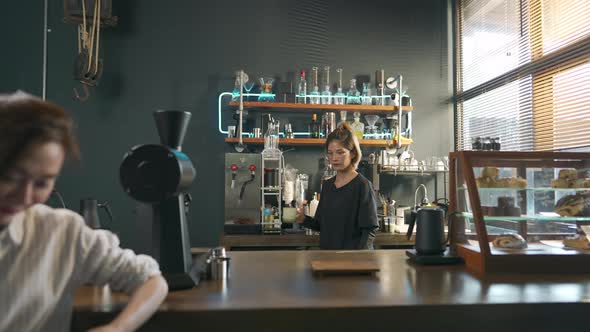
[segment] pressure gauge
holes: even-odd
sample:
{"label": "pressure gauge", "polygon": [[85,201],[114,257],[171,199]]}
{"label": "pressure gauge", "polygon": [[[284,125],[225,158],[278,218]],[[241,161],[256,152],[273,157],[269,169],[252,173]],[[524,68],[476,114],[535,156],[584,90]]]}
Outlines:
{"label": "pressure gauge", "polygon": [[245,72],[241,71],[236,71],[235,73],[236,77],[236,79],[239,79],[240,73],[241,72],[243,75],[243,79],[242,84],[244,84],[248,82],[249,81],[249,77]]}
{"label": "pressure gauge", "polygon": [[387,77],[385,85],[386,83],[387,88],[391,89],[395,89],[397,86],[397,80],[393,77]]}

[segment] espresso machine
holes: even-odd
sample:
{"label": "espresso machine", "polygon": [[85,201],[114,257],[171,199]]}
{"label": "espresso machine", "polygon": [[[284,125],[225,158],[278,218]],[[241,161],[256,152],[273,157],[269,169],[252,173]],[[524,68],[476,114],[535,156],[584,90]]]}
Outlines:
{"label": "espresso machine", "polygon": [[258,153],[225,153],[225,184],[224,188],[225,198],[224,210],[225,216],[224,232],[227,234],[257,234],[261,233],[261,227],[260,223],[261,215],[261,176],[262,172],[261,165],[261,155]]}
{"label": "espresso machine", "polygon": [[136,146],[126,153],[120,168],[120,181],[126,193],[139,202],[142,227],[151,231],[146,252],[157,260],[171,290],[191,288],[198,283],[198,273],[192,263],[187,220],[188,207],[191,199],[187,191],[195,177],[196,173],[190,158],[180,150],[191,115],[189,112],[171,110],[167,111],[160,110],[153,113],[161,144],[148,144]]}

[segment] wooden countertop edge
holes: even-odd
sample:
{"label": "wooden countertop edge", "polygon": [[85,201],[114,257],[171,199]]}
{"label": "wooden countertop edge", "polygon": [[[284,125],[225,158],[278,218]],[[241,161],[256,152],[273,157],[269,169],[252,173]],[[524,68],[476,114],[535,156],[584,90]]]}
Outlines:
{"label": "wooden countertop edge", "polygon": [[[257,234],[231,235],[223,234],[220,238],[219,245],[226,247],[307,247],[319,247],[319,235],[289,234]],[[414,234],[410,240],[406,240],[406,235],[397,233],[377,233],[374,244],[378,246],[387,245],[414,245]],[[197,252],[202,251],[197,249]]]}

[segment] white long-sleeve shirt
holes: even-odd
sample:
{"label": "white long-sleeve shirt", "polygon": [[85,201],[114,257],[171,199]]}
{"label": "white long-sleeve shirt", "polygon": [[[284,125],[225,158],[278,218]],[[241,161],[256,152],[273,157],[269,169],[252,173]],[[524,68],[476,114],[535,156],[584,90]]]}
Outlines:
{"label": "white long-sleeve shirt", "polygon": [[160,274],[159,266],[153,258],[145,255],[136,255],[133,251],[120,248],[118,238],[110,232],[102,230],[94,230],[85,225],[83,218],[73,211],[62,209],[54,209],[44,205],[36,205],[16,216],[0,234],[0,331],[69,331],[72,311],[73,294],[76,288],[84,284],[92,284],[100,286],[108,284],[113,290],[131,293],[149,277]]}

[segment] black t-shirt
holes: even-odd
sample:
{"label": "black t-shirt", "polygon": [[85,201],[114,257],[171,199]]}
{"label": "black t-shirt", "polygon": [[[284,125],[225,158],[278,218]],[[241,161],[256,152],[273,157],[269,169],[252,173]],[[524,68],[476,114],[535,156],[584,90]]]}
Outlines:
{"label": "black t-shirt", "polygon": [[323,182],[319,205],[314,218],[306,217],[304,226],[320,231],[320,248],[337,250],[346,249],[371,249],[376,227],[378,229],[377,208],[375,194],[371,183],[363,175],[359,174],[345,185],[339,188],[335,187],[335,176]]}

